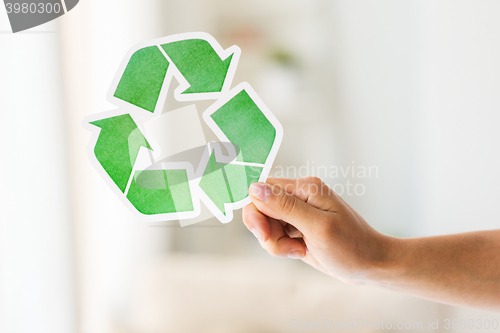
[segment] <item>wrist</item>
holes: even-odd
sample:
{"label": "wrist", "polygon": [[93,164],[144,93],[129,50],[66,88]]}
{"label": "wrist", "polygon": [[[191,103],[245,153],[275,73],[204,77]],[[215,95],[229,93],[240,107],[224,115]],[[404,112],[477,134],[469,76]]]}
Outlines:
{"label": "wrist", "polygon": [[403,267],[403,256],[406,251],[407,245],[404,239],[394,237],[381,234],[379,234],[379,248],[378,255],[374,258],[368,271],[366,283],[365,284],[369,285],[389,287],[394,284]]}

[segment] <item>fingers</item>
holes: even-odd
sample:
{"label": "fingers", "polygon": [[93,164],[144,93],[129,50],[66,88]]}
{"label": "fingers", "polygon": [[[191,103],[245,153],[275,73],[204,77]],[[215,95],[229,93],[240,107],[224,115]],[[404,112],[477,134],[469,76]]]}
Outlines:
{"label": "fingers", "polygon": [[316,177],[305,177],[307,178],[291,179],[268,178],[266,182],[272,185],[277,185],[284,189],[287,192],[295,196],[301,200],[319,209],[333,211],[337,211],[339,206],[338,203],[342,201],[342,199],[320,179]]}
{"label": "fingers", "polygon": [[303,236],[303,234],[296,228],[290,224],[287,223],[284,227],[285,231],[290,238],[302,238]]}
{"label": "fingers", "polygon": [[284,230],[283,226],[278,220],[270,218],[269,220],[270,228],[270,236],[267,242],[261,242],[262,247],[270,253],[271,255],[279,257],[288,257],[292,259],[301,259],[305,257],[306,253],[306,249],[302,239],[293,239],[288,236]]}
{"label": "fingers", "polygon": [[243,208],[243,221],[246,226],[254,235],[258,240],[264,242],[269,239],[270,231],[270,225],[267,217],[260,212],[252,202]]}
{"label": "fingers", "polygon": [[[307,248],[304,241],[308,235],[313,236],[321,231],[330,220],[331,215],[337,207],[338,202],[340,207],[343,203],[337,200],[340,198],[319,179],[314,177],[293,180],[283,179],[268,179],[268,183],[253,183],[248,190],[253,203],[245,207],[243,211],[244,222],[248,229],[252,231],[266,250],[273,255],[282,257],[287,256],[293,258],[307,258]],[[317,265],[311,259],[307,259],[310,264]]]}
{"label": "fingers", "polygon": [[260,212],[253,203],[252,203],[243,208],[243,220],[248,229],[250,229],[258,239],[264,249],[268,251],[271,255],[279,257],[287,257],[295,259],[300,259],[305,257],[306,253],[306,248],[302,239],[290,238],[284,228],[285,223],[283,223],[275,219],[267,217]]}
{"label": "fingers", "polygon": [[326,212],[316,208],[282,189],[279,185],[274,185],[262,183],[252,183],[249,189],[250,196],[256,208],[263,214],[275,219],[285,221],[291,224],[297,229],[304,234],[313,233],[321,227],[326,221]]}

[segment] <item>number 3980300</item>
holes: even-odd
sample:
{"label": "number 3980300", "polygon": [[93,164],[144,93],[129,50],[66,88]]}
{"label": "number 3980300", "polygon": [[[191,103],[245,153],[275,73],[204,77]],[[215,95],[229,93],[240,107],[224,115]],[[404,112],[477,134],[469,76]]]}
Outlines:
{"label": "number 3980300", "polygon": [[52,13],[60,13],[62,9],[60,3],[51,4],[53,3],[6,3],[5,5],[8,14],[15,13],[17,14],[20,13],[26,14],[29,13],[33,14],[38,13],[42,14],[43,13],[51,14]]}

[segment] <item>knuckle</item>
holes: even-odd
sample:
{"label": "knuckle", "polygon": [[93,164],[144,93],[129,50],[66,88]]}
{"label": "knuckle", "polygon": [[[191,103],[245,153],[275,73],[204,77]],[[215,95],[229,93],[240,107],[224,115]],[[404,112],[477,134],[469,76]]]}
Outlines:
{"label": "knuckle", "polygon": [[320,177],[312,176],[306,178],[307,182],[307,183],[314,184],[318,186],[322,186],[324,184]]}
{"label": "knuckle", "polygon": [[279,249],[275,243],[271,243],[267,244],[266,248],[265,248],[270,255],[274,257],[279,257],[280,255]]}
{"label": "knuckle", "polygon": [[319,177],[308,177],[303,179],[305,189],[309,195],[315,196],[318,195],[322,195],[324,194],[326,185],[325,184]]}
{"label": "knuckle", "polygon": [[285,215],[289,215],[290,214],[294,211],[296,204],[296,198],[291,195],[282,192],[278,198],[278,204],[281,210]]}

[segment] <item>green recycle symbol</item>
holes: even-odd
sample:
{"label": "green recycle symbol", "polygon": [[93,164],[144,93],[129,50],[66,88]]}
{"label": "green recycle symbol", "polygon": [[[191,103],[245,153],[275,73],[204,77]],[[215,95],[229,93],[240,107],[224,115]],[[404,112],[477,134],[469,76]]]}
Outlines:
{"label": "green recycle symbol", "polygon": [[[233,219],[233,210],[241,208],[249,202],[248,187],[253,182],[266,180],[282,140],[283,130],[281,125],[248,83],[244,82],[231,89],[231,85],[241,53],[240,47],[234,46],[224,50],[211,35],[204,33],[187,33],[157,39],[135,46],[124,59],[112,83],[107,96],[108,100],[120,108],[88,117],[83,122],[84,127],[93,132],[88,148],[89,158],[102,177],[129,209],[143,220],[152,222],[196,218],[200,213],[200,200],[204,203],[215,217],[225,224]],[[217,100],[203,112],[203,119],[220,141],[207,143],[198,165],[187,162],[168,162],[144,165],[143,157],[160,153],[160,147],[145,130],[143,122],[160,117],[173,77],[180,83],[173,93],[176,100],[184,102],[204,100]]]}

